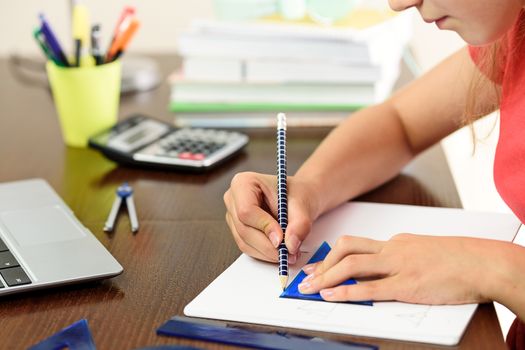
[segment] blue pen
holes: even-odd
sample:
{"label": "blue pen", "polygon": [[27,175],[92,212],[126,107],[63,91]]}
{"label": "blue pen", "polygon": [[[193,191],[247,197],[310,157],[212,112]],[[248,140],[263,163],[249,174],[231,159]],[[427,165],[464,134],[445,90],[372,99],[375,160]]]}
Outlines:
{"label": "blue pen", "polygon": [[47,59],[52,61],[59,66],[63,65],[53,56],[45,42],[44,38],[41,37],[42,34],[40,28],[36,28],[33,32],[33,36],[42,50],[45,55]]}
{"label": "blue pen", "polygon": [[39,17],[42,23],[41,28],[42,33],[45,38],[50,50],[52,51],[54,56],[66,67],[71,67],[56,37],[53,33],[49,24],[46,20],[43,14],[40,14]]}

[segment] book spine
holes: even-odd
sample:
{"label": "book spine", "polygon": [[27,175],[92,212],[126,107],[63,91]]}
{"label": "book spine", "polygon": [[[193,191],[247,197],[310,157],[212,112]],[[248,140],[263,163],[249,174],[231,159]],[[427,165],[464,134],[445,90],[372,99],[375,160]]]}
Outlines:
{"label": "book spine", "polygon": [[178,46],[178,52],[183,56],[218,57],[222,58],[251,59],[287,59],[310,60],[332,60],[353,63],[368,63],[370,60],[369,47],[365,44],[358,44],[350,42],[336,41],[298,40],[268,40],[262,39],[258,40],[254,39],[250,40],[242,38],[229,37],[225,36],[216,36],[194,33],[184,33],[179,37]]}
{"label": "book spine", "polygon": [[[245,117],[247,118],[227,118],[223,117],[219,118],[204,118],[188,116],[184,117],[177,116],[174,120],[174,126],[179,127],[216,128],[276,128],[276,122],[274,117],[264,118],[259,117],[255,118]],[[299,118],[288,118],[287,121],[288,126],[293,127],[332,127],[337,125],[345,119],[340,117],[306,118]]]}
{"label": "book spine", "polygon": [[246,74],[245,81],[254,83],[258,82],[275,83],[336,83],[347,84],[373,84],[381,78],[381,71],[380,67],[368,64],[340,64],[320,62],[266,61],[262,60],[246,60],[245,67]]}
{"label": "book spine", "polygon": [[244,79],[243,61],[238,59],[222,59],[203,57],[184,57],[182,63],[182,72],[181,76],[186,80],[192,81],[213,82],[242,82]]}
{"label": "book spine", "polygon": [[246,60],[202,57],[183,57],[181,77],[186,81],[205,82],[219,82],[272,83],[276,84],[291,83],[320,83],[351,84],[373,84],[381,78],[381,67],[370,64],[343,64],[323,61],[307,62],[295,60],[270,60],[250,59]]}

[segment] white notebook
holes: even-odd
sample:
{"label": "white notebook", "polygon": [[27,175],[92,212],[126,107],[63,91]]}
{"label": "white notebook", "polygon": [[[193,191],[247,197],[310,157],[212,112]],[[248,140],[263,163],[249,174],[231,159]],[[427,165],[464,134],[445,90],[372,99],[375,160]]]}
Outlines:
{"label": "white notebook", "polygon": [[[243,254],[188,305],[184,309],[185,315],[190,316],[336,333],[447,345],[457,345],[476,309],[477,304],[446,306],[421,305],[395,302],[376,302],[371,306],[278,298],[281,292],[276,265],[255,260]],[[459,209],[351,202],[343,205],[324,215],[314,225],[312,231],[302,247],[303,253],[300,260],[291,270],[289,281],[293,279],[297,273],[323,241],[327,241],[332,247],[339,236],[347,234],[383,240],[402,232],[436,235],[467,236],[512,241],[520,226],[519,220],[512,214],[472,212]]]}

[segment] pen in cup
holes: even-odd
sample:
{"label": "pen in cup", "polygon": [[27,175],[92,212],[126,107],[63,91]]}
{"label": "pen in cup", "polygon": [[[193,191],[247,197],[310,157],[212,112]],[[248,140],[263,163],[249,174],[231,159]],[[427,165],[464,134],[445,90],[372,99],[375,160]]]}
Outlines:
{"label": "pen in cup", "polygon": [[112,46],[107,54],[106,62],[110,62],[113,61],[122,55],[122,54],[131,40],[131,39],[139,27],[140,23],[136,18],[131,18],[124,32],[121,33],[116,39],[113,46]]}
{"label": "pen in cup", "polygon": [[[130,22],[129,23],[130,18],[135,15],[135,8],[130,6],[126,6],[123,10],[116,25],[107,51],[108,55],[115,45],[115,42],[120,35],[125,31]],[[110,61],[106,59],[106,62],[110,62]]]}
{"label": "pen in cup", "polygon": [[48,47],[50,51],[56,59],[58,61],[65,67],[71,67],[58,41],[44,15],[42,13],[39,17],[41,21],[41,31],[44,37]]}
{"label": "pen in cup", "polygon": [[72,21],[72,29],[75,51],[75,66],[79,67],[81,64],[81,59],[85,54],[89,41],[90,30],[89,25],[89,13],[87,7],[81,4],[76,3],[73,8]]}
{"label": "pen in cup", "polygon": [[37,42],[47,59],[52,61],[56,64],[60,66],[62,66],[62,64],[54,57],[46,43],[44,37],[43,39],[42,33],[40,28],[35,28],[33,32],[33,36]]}
{"label": "pen in cup", "polygon": [[100,26],[101,25],[97,24],[92,26],[91,33],[91,55],[93,56],[96,65],[100,65],[104,63],[103,54],[101,50],[100,43],[100,39],[101,35],[100,30]]}

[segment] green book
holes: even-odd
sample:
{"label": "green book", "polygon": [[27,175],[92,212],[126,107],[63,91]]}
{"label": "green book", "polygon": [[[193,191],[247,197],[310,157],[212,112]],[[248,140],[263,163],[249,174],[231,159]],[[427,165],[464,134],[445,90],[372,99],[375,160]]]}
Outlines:
{"label": "green book", "polygon": [[182,79],[177,79],[172,82],[170,104],[170,110],[177,112],[229,112],[252,111],[352,111],[377,102],[377,93],[375,84],[302,83],[253,83],[231,82],[205,82],[189,81]]}
{"label": "green book", "polygon": [[280,103],[217,103],[195,102],[180,102],[172,100],[169,105],[169,110],[173,112],[183,113],[212,112],[262,112],[285,111],[317,111],[321,112],[326,111],[354,111],[367,106],[362,104],[302,104]]}

